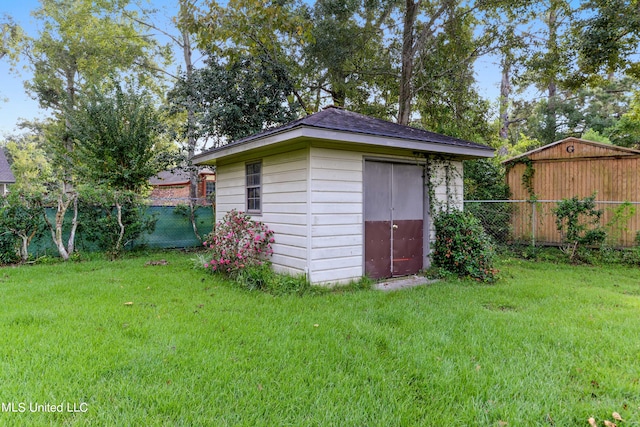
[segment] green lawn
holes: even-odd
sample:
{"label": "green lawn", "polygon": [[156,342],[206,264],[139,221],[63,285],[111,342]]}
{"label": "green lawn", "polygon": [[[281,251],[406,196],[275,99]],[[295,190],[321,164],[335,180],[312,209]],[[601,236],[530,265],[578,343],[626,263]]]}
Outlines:
{"label": "green lawn", "polygon": [[[591,415],[601,424],[616,410],[625,419],[618,426],[640,426],[640,270],[623,267],[578,267],[504,259],[500,266],[503,279],[493,286],[466,282],[446,282],[398,292],[358,291],[279,297],[237,289],[193,268],[192,255],[168,252],[114,262],[96,261],[0,269],[0,403],[0,425],[209,426],[241,425],[284,426],[586,426]],[[63,405],[64,412],[44,412],[32,405]],[[167,259],[169,265],[144,265],[148,260]]]}

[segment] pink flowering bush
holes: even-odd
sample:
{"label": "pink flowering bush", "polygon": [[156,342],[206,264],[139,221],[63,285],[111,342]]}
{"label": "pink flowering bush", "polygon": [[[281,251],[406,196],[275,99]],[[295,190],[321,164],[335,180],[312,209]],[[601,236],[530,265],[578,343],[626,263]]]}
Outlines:
{"label": "pink flowering bush", "polygon": [[220,272],[232,276],[236,276],[247,268],[260,266],[264,264],[273,253],[272,246],[274,242],[273,233],[264,223],[252,220],[250,216],[234,209],[226,214],[222,221],[218,222],[214,231],[207,236],[203,244],[207,250],[204,267],[214,272]]}

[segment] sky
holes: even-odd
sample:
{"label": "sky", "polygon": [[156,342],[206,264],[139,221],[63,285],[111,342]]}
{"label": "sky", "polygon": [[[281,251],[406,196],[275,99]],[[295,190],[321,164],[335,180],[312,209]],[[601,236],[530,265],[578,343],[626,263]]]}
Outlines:
{"label": "sky", "polygon": [[[18,69],[16,73],[11,71],[8,62],[4,60],[0,63],[0,137],[20,133],[17,124],[23,119],[31,120],[46,118],[46,112],[39,108],[38,102],[30,97],[25,91],[23,82],[30,79],[30,75],[27,69]],[[37,35],[37,25],[35,20],[29,13],[39,7],[39,0],[0,0],[0,16],[5,15],[11,16],[15,22],[22,26],[29,35],[33,36]],[[478,80],[477,89],[480,95],[494,103],[498,98],[500,77],[498,69],[491,58],[482,58],[475,63],[476,76]],[[153,6],[159,8],[175,5],[176,0],[150,0]]]}

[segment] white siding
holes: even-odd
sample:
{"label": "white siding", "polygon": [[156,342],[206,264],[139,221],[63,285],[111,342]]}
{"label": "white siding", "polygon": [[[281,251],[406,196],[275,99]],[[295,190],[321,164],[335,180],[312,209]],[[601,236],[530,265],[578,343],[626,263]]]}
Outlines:
{"label": "white siding", "polygon": [[216,189],[216,216],[217,220],[221,220],[227,213],[233,209],[240,211],[245,211],[245,167],[243,162],[226,165],[218,165],[216,169],[217,178]]}
{"label": "white siding", "polygon": [[[445,168],[441,166],[433,175],[432,182],[436,185],[433,192],[435,200],[430,201],[431,205],[434,210],[442,209],[446,208],[448,203],[450,208],[454,208],[462,210],[464,205],[463,200],[463,165],[461,161],[450,161],[449,179],[446,178],[446,173]],[[435,229],[433,225],[433,221],[429,221],[431,225],[429,234],[431,243],[435,241]],[[447,190],[447,182],[449,187]]]}
{"label": "white siding", "polygon": [[310,197],[311,203],[310,220],[311,250],[310,257],[310,280],[315,283],[344,283],[361,278],[364,274],[363,263],[363,153],[312,147],[310,153]]}
{"label": "white siding", "polygon": [[439,208],[445,207],[449,201],[450,206],[462,210],[463,208],[463,166],[461,161],[451,161],[447,162],[450,167],[448,180],[444,165],[439,165],[439,169],[435,172],[431,182],[435,184],[434,192],[435,200],[435,206]]}
{"label": "white siding", "polygon": [[263,158],[263,167],[262,174],[263,184],[262,213],[259,219],[266,223],[274,232],[275,245],[273,245],[274,253],[272,260],[274,268],[278,271],[293,274],[305,274],[307,265],[307,205],[308,149],[294,151],[270,156]]}
{"label": "white siding", "polygon": [[[275,270],[295,274],[305,274],[307,265],[307,201],[308,149],[304,149],[285,153],[262,157],[262,214],[253,216],[255,220],[263,221],[274,232],[274,254],[271,260]],[[245,162],[241,161],[217,167],[218,181],[216,194],[217,218],[221,219],[227,212],[234,208],[240,211],[246,211],[245,190]]]}
{"label": "white siding", "polygon": [[[266,223],[275,233],[273,264],[277,271],[299,274],[307,273],[311,283],[344,283],[359,279],[364,275],[363,174],[363,159],[366,153],[311,146],[306,148],[284,153],[269,155],[262,158],[262,213],[254,218]],[[227,165],[217,165],[217,218],[221,219],[231,209],[245,210],[245,163],[243,159]],[[435,185],[433,203],[435,208],[446,205],[447,199],[456,207],[462,208],[463,194],[462,161],[452,161],[448,180],[443,167],[435,173],[432,181]],[[429,233],[431,242],[435,239],[435,233],[432,225]]]}

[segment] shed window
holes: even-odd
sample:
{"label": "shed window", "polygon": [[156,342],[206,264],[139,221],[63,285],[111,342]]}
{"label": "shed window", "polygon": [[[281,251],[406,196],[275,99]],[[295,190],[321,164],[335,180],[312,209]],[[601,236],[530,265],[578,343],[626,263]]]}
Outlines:
{"label": "shed window", "polygon": [[262,182],[261,177],[262,163],[260,162],[246,163],[246,204],[247,212],[258,213],[261,211],[261,194],[262,196],[261,185]]}

